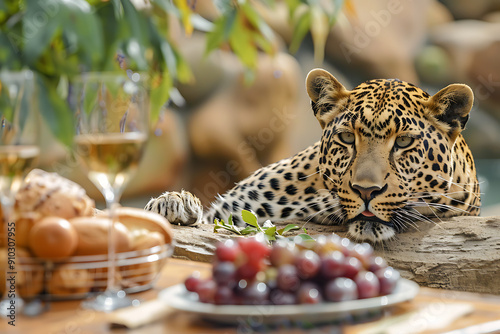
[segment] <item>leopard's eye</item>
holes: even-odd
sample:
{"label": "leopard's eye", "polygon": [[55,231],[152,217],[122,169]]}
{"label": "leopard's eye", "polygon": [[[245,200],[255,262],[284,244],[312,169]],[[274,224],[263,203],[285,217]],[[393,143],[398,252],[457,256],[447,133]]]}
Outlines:
{"label": "leopard's eye", "polygon": [[355,137],[353,133],[349,132],[341,132],[339,135],[340,140],[344,143],[350,145],[352,145],[355,141]]}
{"label": "leopard's eye", "polygon": [[395,141],[395,146],[399,148],[406,148],[410,146],[414,141],[414,139],[413,137],[405,136],[399,136],[401,137],[397,137]]}

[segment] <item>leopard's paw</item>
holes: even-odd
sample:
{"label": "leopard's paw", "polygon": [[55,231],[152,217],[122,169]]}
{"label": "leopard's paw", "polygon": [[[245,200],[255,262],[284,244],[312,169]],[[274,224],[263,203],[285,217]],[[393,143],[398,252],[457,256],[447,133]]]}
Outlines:
{"label": "leopard's paw", "polygon": [[203,207],[199,199],[189,192],[183,190],[180,192],[167,192],[156,198],[152,198],[145,207],[145,210],[155,212],[160,214],[167,218],[167,220],[173,224],[190,225],[201,221],[203,216]]}

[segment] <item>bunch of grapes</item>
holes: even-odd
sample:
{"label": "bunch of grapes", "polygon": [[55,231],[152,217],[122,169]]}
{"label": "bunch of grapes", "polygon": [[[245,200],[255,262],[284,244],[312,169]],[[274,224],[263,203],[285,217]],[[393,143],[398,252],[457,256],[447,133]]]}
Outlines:
{"label": "bunch of grapes", "polygon": [[399,272],[388,266],[385,260],[373,254],[373,248],[368,244],[357,244],[333,234],[328,236],[321,236],[314,240],[279,240],[269,247],[261,234],[251,238],[231,239],[219,244],[216,249],[212,277],[208,279],[201,279],[197,272],[186,279],[185,286],[188,291],[197,293],[201,302],[222,305],[244,305],[267,304],[283,305],[298,304],[316,304],[324,301],[337,302],[375,297],[392,293],[400,277]]}

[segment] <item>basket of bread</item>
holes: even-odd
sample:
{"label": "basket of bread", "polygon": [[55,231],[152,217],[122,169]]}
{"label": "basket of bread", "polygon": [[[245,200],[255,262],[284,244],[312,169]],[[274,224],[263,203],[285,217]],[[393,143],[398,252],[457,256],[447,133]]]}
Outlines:
{"label": "basket of bread", "polygon": [[[86,195],[85,190],[77,184],[54,173],[49,173],[37,169],[29,173],[22,188],[18,191],[14,208],[15,234],[16,250],[15,254],[16,288],[21,297],[30,298],[41,294],[50,299],[62,299],[83,298],[92,293],[102,291],[106,288],[108,261],[108,232],[110,221],[106,212],[96,210],[94,201]],[[114,230],[116,257],[116,282],[128,293],[143,291],[152,287],[167,259],[173,252],[173,233],[168,221],[160,215],[135,208],[119,207],[116,211]],[[6,238],[4,225],[0,233],[0,281],[5,282],[7,258]],[[0,283],[0,293],[4,293],[5,285]]]}

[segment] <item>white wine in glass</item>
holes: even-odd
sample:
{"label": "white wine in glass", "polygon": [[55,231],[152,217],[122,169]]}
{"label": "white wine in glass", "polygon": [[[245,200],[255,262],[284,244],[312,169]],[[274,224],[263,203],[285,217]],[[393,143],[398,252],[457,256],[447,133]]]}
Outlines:
{"label": "white wine in glass", "polygon": [[126,74],[109,74],[101,73],[85,75],[75,81],[74,93],[76,94],[76,111],[77,123],[75,139],[75,154],[89,178],[103,194],[109,214],[107,286],[106,291],[92,299],[84,301],[83,307],[106,312],[131,305],[132,301],[127,297],[116,278],[116,245],[114,233],[115,209],[118,204],[123,191],[136,170],[141,159],[149,130],[149,103],[147,85],[147,76],[130,72]]}
{"label": "white wine in glass", "polygon": [[122,133],[88,134],[77,135],[75,138],[75,144],[78,152],[86,152],[79,157],[88,173],[89,179],[101,189],[113,189],[120,192],[126,185],[138,166],[143,153],[144,145],[147,139],[146,134],[139,132],[126,132]]}
{"label": "white wine in glass", "polygon": [[18,271],[16,265],[16,227],[13,215],[13,209],[16,194],[23,182],[26,174],[36,165],[40,152],[37,143],[37,113],[33,110],[34,84],[32,72],[26,70],[18,72],[0,72],[0,201],[3,217],[1,217],[3,222],[3,234],[7,263],[0,263],[6,282],[1,282],[4,286],[4,293],[0,305],[0,314],[11,319],[13,314],[20,312],[23,306],[23,300],[18,294],[16,286]]}

